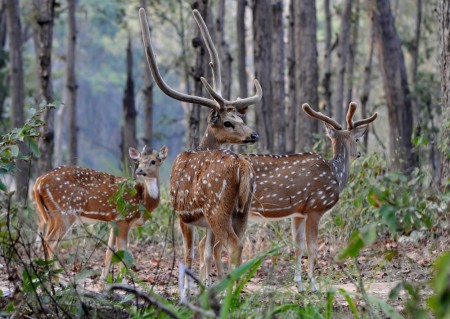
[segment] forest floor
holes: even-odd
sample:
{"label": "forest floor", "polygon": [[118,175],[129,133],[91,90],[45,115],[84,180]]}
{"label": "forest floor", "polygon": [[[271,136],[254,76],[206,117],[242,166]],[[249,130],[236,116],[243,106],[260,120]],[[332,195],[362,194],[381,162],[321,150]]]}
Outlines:
{"label": "forest floor", "polygon": [[[431,238],[415,233],[408,237],[401,237],[398,241],[383,240],[363,249],[357,259],[357,265],[353,260],[340,264],[335,261],[335,256],[342,247],[336,247],[323,239],[318,242],[319,250],[315,270],[315,274],[320,291],[324,292],[333,288],[337,290],[341,288],[350,293],[361,292],[357,286],[362,282],[367,293],[380,299],[388,300],[390,291],[400,282],[407,282],[420,289],[423,299],[432,294],[428,284],[432,276],[432,265],[437,256],[450,247],[450,237],[448,232],[436,235]],[[178,264],[182,259],[182,247],[181,243],[174,246],[170,243],[141,243],[130,243],[130,249],[136,265],[134,270],[138,284],[147,289],[151,289],[169,300],[178,301]],[[294,255],[292,247],[284,247],[276,257],[266,258],[245,288],[243,293],[283,294],[292,296],[299,293],[294,282]],[[77,258],[69,269],[65,269],[67,278],[73,278],[80,269],[95,269],[94,275],[77,284],[79,288],[90,291],[98,292],[100,288],[98,277],[103,265],[104,248],[89,248],[79,244],[77,251],[83,251],[84,258]],[[248,236],[243,255],[244,262],[257,254],[273,248],[273,242],[269,243],[259,231]],[[4,264],[0,262],[0,287],[4,294],[12,290]],[[388,302],[400,312],[408,297],[403,290],[395,299]],[[74,249],[74,245],[67,245],[60,250],[60,257],[67,258]],[[334,303],[334,307],[348,307],[345,299],[337,294]],[[302,260],[306,278],[306,256]],[[193,270],[198,271],[198,263],[196,263]],[[223,259],[224,263],[228,261],[225,253]],[[117,266],[113,266],[113,272],[117,272]],[[307,291],[307,295],[314,297],[312,293]]]}

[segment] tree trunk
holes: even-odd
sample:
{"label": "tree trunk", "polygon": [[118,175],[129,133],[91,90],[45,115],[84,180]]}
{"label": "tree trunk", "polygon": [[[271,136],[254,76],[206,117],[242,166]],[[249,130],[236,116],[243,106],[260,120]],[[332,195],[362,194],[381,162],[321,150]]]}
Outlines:
{"label": "tree trunk", "polygon": [[122,158],[125,164],[127,163],[128,155],[128,151],[129,147],[137,147],[136,134],[136,114],[134,94],[133,67],[133,59],[131,43],[131,36],[129,33],[128,39],[128,43],[126,53],[126,57],[127,75],[126,84],[124,92],[123,103],[123,116],[124,122],[123,129]]}
{"label": "tree trunk", "polygon": [[[300,85],[296,90],[296,97],[297,103],[303,104],[303,102],[309,103],[312,107],[317,109],[318,105],[318,74],[317,45],[316,32],[317,34],[316,7],[315,0],[298,0],[294,2],[295,24],[295,59],[297,64],[295,74],[296,83]],[[300,152],[306,149],[311,149],[313,142],[313,133],[316,133],[318,129],[318,122],[306,116],[300,106],[297,106],[296,137],[296,152]]]}
{"label": "tree trunk", "polygon": [[450,188],[450,2],[446,0],[440,0],[438,4],[439,27],[440,31],[440,62],[441,84],[442,121],[441,123],[439,144],[441,147],[441,170],[440,183],[443,190]]}
{"label": "tree trunk", "polygon": [[349,105],[353,98],[353,90],[354,68],[359,38],[358,37],[359,24],[360,6],[360,0],[355,0],[355,8],[353,16],[354,17],[351,21],[351,36],[349,48],[349,54],[347,63],[346,82],[346,90],[345,105]]}
{"label": "tree trunk", "polygon": [[76,63],[76,40],[77,36],[76,23],[76,4],[77,0],[68,0],[68,13],[67,46],[66,69],[65,102],[68,111],[69,133],[69,165],[76,165],[78,157],[78,141],[77,134],[78,130],[76,113],[77,107],[76,103],[77,101],[77,90],[78,88],[75,69]]}
{"label": "tree trunk", "polygon": [[245,25],[245,12],[246,4],[247,0],[237,0],[236,28],[237,30],[237,58],[238,70],[239,92],[239,97],[248,97],[248,84],[246,66],[246,43],[245,38],[246,34]]}
{"label": "tree trunk", "polygon": [[[52,64],[51,60],[52,48],[53,28],[55,0],[34,0],[34,5],[36,9],[36,24],[34,28],[34,39],[35,39],[39,87],[39,100],[43,101],[47,104],[53,101],[52,73]],[[42,138],[39,144],[41,155],[37,162],[37,173],[40,175],[52,169],[52,159],[54,151],[54,109],[48,109],[44,114],[44,120],[46,124],[43,129],[42,134]]]}
{"label": "tree trunk", "polygon": [[324,65],[324,69],[322,83],[323,90],[325,97],[325,104],[324,108],[331,117],[333,110],[332,105],[332,98],[331,82],[332,70],[332,34],[332,24],[330,6],[330,0],[325,0],[324,4],[325,14],[325,46]]}
{"label": "tree trunk", "polygon": [[[151,148],[155,147],[154,146],[153,135],[153,92],[154,82],[145,56],[143,56],[142,64],[143,82],[142,94],[143,98],[144,118],[144,135],[143,140],[144,144]],[[146,0],[141,0],[140,3],[142,8],[147,8]]]}
{"label": "tree trunk", "polygon": [[400,170],[405,173],[409,172],[416,166],[417,162],[411,141],[412,127],[412,108],[403,53],[400,45],[400,41],[394,23],[394,18],[391,12],[390,5],[388,0],[376,0],[376,6],[373,6],[374,21],[374,25],[376,29],[376,43],[377,53],[382,75],[386,99],[387,103],[390,128],[390,153],[393,168]]}
{"label": "tree trunk", "polygon": [[[7,26],[9,42],[9,69],[10,87],[11,109],[12,124],[13,128],[21,127],[24,123],[24,79],[22,53],[22,38],[19,5],[18,1],[14,0],[5,0],[7,16]],[[27,199],[29,174],[29,164],[22,160],[17,160],[16,165],[15,179],[16,187],[16,195],[18,200],[23,202]],[[24,143],[18,142],[19,147],[21,154],[27,154],[27,149]]]}
{"label": "tree trunk", "polygon": [[263,95],[261,101],[255,106],[256,112],[255,118],[257,130],[260,135],[260,140],[257,147],[264,151],[273,152],[273,128],[272,124],[273,120],[272,72],[272,24],[269,22],[272,21],[272,17],[271,0],[259,0],[253,2],[253,42],[255,77],[260,83],[263,90]]}
{"label": "tree trunk", "polygon": [[412,58],[411,65],[411,84],[414,90],[414,95],[412,100],[413,120],[413,127],[418,127],[420,122],[420,114],[419,99],[417,91],[417,81],[419,61],[419,52],[421,31],[422,13],[422,0],[416,0],[416,22],[414,34],[414,38],[413,43],[411,47],[411,54]]}
{"label": "tree trunk", "polygon": [[347,64],[347,60],[349,53],[349,45],[351,21],[352,0],[345,0],[344,7],[341,18],[340,34],[339,47],[339,59],[338,70],[336,80],[336,84],[334,93],[335,97],[334,107],[335,109],[333,113],[334,119],[339,123],[343,124],[343,119],[344,109],[348,107],[344,103],[344,85],[346,68]]}
{"label": "tree trunk", "polygon": [[285,127],[286,123],[285,110],[285,68],[284,26],[283,19],[283,0],[272,0],[272,25],[273,31],[272,38],[272,72],[273,110],[273,152],[283,154],[286,150],[286,142]]}
{"label": "tree trunk", "polygon": [[[373,57],[375,37],[375,30],[373,21],[373,17],[371,14],[370,19],[370,34],[367,61],[364,68],[363,85],[362,91],[360,99],[361,99],[361,118],[368,118],[368,112],[367,107],[370,95],[371,87],[372,69],[373,61]],[[366,150],[368,146],[368,134],[364,134],[364,146]]]}
{"label": "tree trunk", "polygon": [[[196,35],[192,41],[192,45],[195,50],[195,65],[192,74],[194,81],[194,95],[199,96],[203,96],[203,85],[201,82],[200,78],[203,77],[210,79],[211,72],[209,66],[209,56],[198,27],[196,27]],[[201,111],[205,108],[199,105],[193,105],[189,113],[188,146],[190,148],[194,148],[199,145],[200,137],[200,133],[206,126],[205,115],[206,111]],[[209,0],[195,0],[192,5],[192,9],[197,9],[202,16],[209,30],[215,30],[211,28],[212,22],[212,15]]]}
{"label": "tree trunk", "polygon": [[215,28],[216,32],[216,40],[218,44],[218,49],[219,57],[221,62],[222,84],[222,96],[229,100],[231,95],[232,71],[232,63],[233,59],[230,53],[229,46],[225,38],[225,30],[224,26],[225,20],[225,0],[219,0],[217,3],[217,12]]}
{"label": "tree trunk", "polygon": [[295,67],[296,69],[295,52],[295,40],[294,33],[295,29],[294,6],[294,2],[297,0],[290,0],[289,6],[288,27],[287,59],[288,79],[288,92],[287,115],[288,119],[286,127],[286,152],[291,153],[295,152],[296,138],[295,134],[296,128],[296,117],[298,105],[297,106],[296,94]]}
{"label": "tree trunk", "polygon": [[[0,51],[6,52],[5,48],[6,44],[7,33],[6,22],[6,6],[3,0],[0,4]],[[8,76],[2,76],[0,83],[0,124],[3,120],[4,114],[4,106],[6,98],[8,95]],[[2,54],[0,57],[0,70],[6,69],[8,60],[6,54]]]}

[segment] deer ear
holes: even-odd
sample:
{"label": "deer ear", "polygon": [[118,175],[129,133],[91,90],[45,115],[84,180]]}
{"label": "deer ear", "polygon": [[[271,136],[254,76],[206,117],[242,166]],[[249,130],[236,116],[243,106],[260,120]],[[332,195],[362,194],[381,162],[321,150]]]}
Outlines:
{"label": "deer ear", "polygon": [[168,154],[168,148],[165,144],[160,150],[158,154],[158,158],[162,161],[166,159]]}
{"label": "deer ear", "polygon": [[330,125],[329,125],[325,123],[326,132],[328,137],[333,138],[334,138],[336,134],[335,133],[336,130]]}
{"label": "deer ear", "polygon": [[131,159],[136,160],[140,160],[140,154],[135,148],[131,147],[129,149],[129,155]]}
{"label": "deer ear", "polygon": [[365,124],[360,126],[359,126],[355,128],[351,131],[354,140],[359,139],[360,139],[364,136],[368,129],[369,125],[370,124]]}
{"label": "deer ear", "polygon": [[217,122],[219,118],[218,113],[216,110],[213,110],[210,115],[210,123],[211,125],[215,125]]}

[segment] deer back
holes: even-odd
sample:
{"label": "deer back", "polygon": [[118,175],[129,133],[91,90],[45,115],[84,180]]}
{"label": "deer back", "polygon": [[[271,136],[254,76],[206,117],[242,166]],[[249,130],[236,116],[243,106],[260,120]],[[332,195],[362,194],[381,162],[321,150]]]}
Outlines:
{"label": "deer back", "polygon": [[326,211],[335,205],[339,198],[339,186],[335,175],[329,161],[317,154],[309,153],[301,153],[303,154],[281,155],[262,155],[252,154],[244,156],[251,163],[256,175],[256,187],[252,203],[251,210],[257,214],[260,213],[267,218],[284,218],[291,215],[293,211],[299,212],[301,214],[311,211]]}
{"label": "deer back", "polygon": [[228,150],[214,150],[212,151],[191,151],[182,153],[178,155],[173,165],[170,182],[171,186],[170,193],[172,206],[182,221],[186,223],[203,223],[203,213],[211,215],[218,213],[219,208],[221,213],[232,214],[236,205],[240,205],[240,198],[249,194],[253,189],[254,174],[250,163],[242,157]]}

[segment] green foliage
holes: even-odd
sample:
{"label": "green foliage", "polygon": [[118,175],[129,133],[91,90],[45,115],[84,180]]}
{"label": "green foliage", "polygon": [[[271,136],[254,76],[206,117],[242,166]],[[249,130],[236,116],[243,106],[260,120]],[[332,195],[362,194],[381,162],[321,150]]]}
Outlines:
{"label": "green foliage", "polygon": [[418,169],[414,170],[409,177],[397,172],[386,172],[387,163],[380,159],[376,154],[354,162],[348,185],[344,190],[338,203],[333,210],[332,216],[334,225],[341,229],[344,233],[344,238],[348,238],[355,230],[360,229],[365,225],[376,223],[379,233],[388,233],[394,237],[404,234],[409,234],[412,230],[428,229],[438,222],[450,205],[450,194],[436,195],[428,186],[429,181],[427,173]]}
{"label": "green foliage", "polygon": [[436,261],[433,266],[435,271],[434,277],[431,282],[431,285],[434,291],[434,295],[428,299],[428,304],[437,319],[450,319],[450,252],[446,252],[438,259]]}
{"label": "green foliage", "polygon": [[[10,175],[14,173],[15,165],[15,161],[19,159],[22,160],[30,160],[31,156],[39,157],[40,153],[38,147],[38,138],[40,134],[39,129],[45,124],[41,119],[41,115],[49,108],[55,108],[56,103],[53,104],[43,105],[42,104],[38,110],[31,109],[32,117],[21,127],[15,128],[8,133],[3,135],[0,144],[0,175],[6,174]],[[32,155],[26,155],[20,152],[19,143],[23,142],[29,149]],[[0,191],[6,193],[7,191],[6,185],[0,180]]]}

